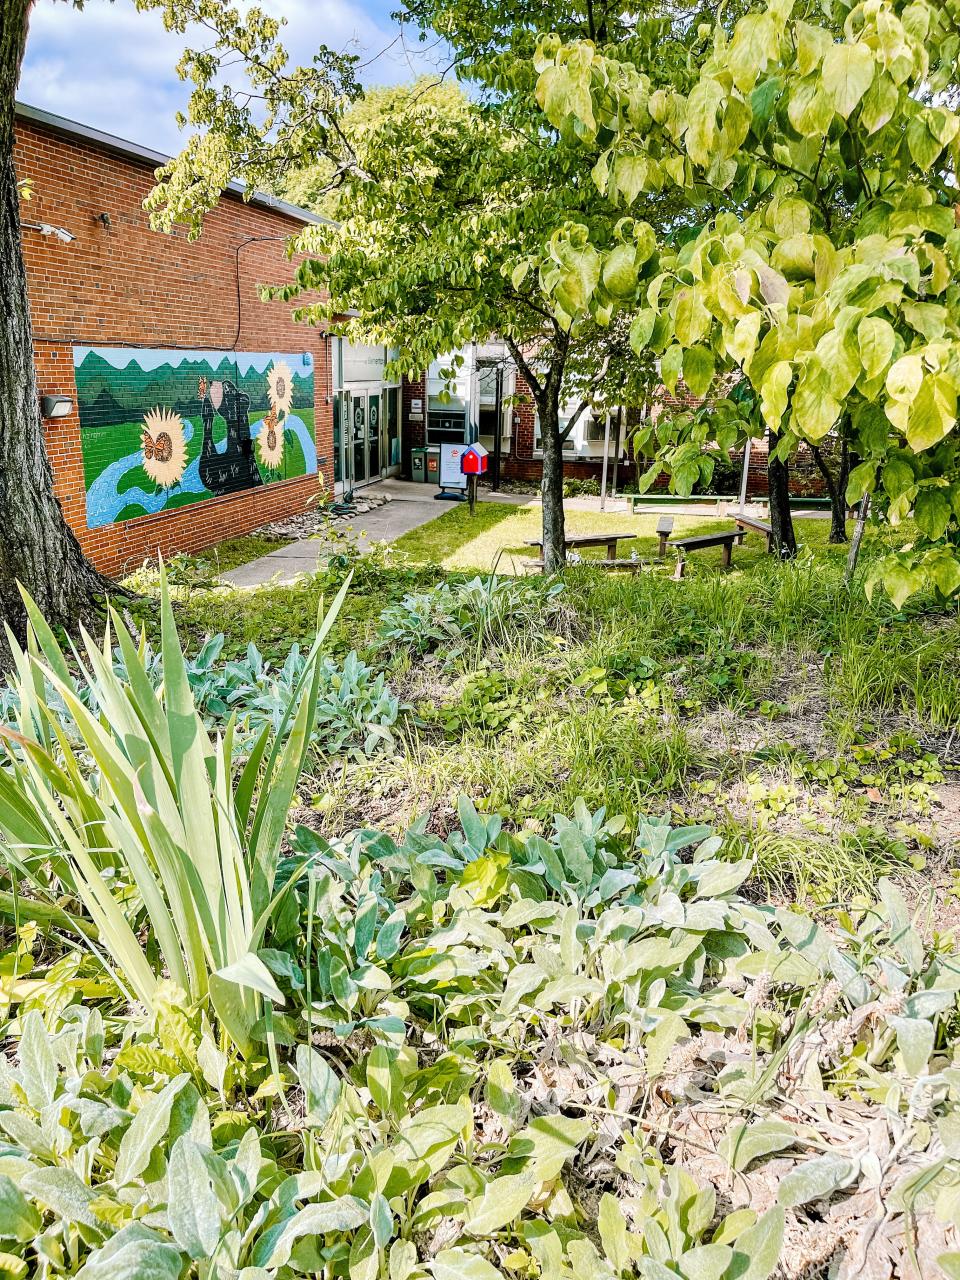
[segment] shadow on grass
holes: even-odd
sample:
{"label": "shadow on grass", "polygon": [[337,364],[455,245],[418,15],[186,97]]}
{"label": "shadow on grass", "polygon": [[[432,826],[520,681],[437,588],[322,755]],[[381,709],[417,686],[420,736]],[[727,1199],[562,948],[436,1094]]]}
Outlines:
{"label": "shadow on grass", "polygon": [[491,502],[479,502],[472,516],[467,503],[461,503],[447,511],[438,519],[402,535],[394,544],[397,550],[405,553],[415,563],[442,563],[478,537],[486,533],[524,509],[518,506]]}

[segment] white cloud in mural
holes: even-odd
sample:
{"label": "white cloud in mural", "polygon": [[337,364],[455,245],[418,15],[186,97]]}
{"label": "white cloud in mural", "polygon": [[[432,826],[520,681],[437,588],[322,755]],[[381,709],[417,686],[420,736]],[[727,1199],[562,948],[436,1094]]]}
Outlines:
{"label": "white cloud in mural", "polygon": [[[54,0],[38,0],[33,13],[18,97],[21,101],[164,153],[177,153],[184,141],[175,124],[175,113],[184,108],[190,91],[176,76],[175,67],[184,48],[194,43],[202,47],[207,41],[202,32],[192,41],[165,31],[159,12],[138,13],[108,0],[89,0],[81,12]],[[361,57],[360,77],[366,85],[398,83],[443,64],[442,51],[433,37],[421,45],[413,32],[402,35],[390,16],[395,0],[261,0],[261,8],[289,21],[281,39],[296,63],[308,62],[320,44]]]}

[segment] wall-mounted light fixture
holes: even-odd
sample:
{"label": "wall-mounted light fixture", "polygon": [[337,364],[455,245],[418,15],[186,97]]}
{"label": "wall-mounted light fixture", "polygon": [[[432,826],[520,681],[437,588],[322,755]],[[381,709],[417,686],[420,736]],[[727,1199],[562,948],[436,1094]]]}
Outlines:
{"label": "wall-mounted light fixture", "polygon": [[38,231],[45,237],[52,235],[63,242],[69,243],[77,239],[74,235],[63,227],[57,227],[51,224],[43,223],[22,222],[21,225],[22,229],[30,229]]}
{"label": "wall-mounted light fixture", "polygon": [[68,417],[73,411],[74,406],[73,401],[69,396],[54,394],[41,396],[41,411],[43,418],[48,420]]}

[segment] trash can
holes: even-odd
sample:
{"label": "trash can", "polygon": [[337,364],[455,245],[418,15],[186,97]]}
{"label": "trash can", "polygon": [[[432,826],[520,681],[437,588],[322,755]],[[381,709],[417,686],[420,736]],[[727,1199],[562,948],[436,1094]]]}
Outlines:
{"label": "trash can", "polygon": [[439,485],[440,481],[440,451],[439,447],[430,447],[425,450],[426,456],[426,465],[425,482],[432,484]]}
{"label": "trash can", "polygon": [[421,447],[412,449],[411,454],[411,477],[414,482],[426,482],[426,458],[427,450]]}

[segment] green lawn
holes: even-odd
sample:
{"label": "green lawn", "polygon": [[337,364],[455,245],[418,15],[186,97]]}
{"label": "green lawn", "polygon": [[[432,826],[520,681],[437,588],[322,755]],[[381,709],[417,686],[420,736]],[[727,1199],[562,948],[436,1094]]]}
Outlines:
{"label": "green lawn", "polygon": [[[400,537],[394,545],[414,563],[438,563],[447,571],[479,569],[489,571],[496,565],[498,572],[523,572],[523,561],[537,557],[537,549],[526,544],[541,535],[541,506],[532,503],[521,507],[511,504],[479,502],[472,517],[466,504],[458,504],[438,519]],[[633,539],[620,544],[619,555],[628,559],[633,551],[646,558],[657,549],[656,525],[662,514],[637,515],[576,510],[566,510],[565,523],[568,534],[621,532],[635,535]],[[731,521],[711,515],[679,515],[674,516],[674,536],[686,536],[731,529]],[[799,542],[818,550],[827,549],[829,520],[804,518],[794,521]],[[766,558],[766,542],[759,534],[748,534],[743,547],[734,548],[734,567],[744,569]],[[712,548],[693,554],[690,567],[711,568],[721,565],[721,548]],[[589,548],[579,552],[585,560],[605,557],[605,548]]]}

